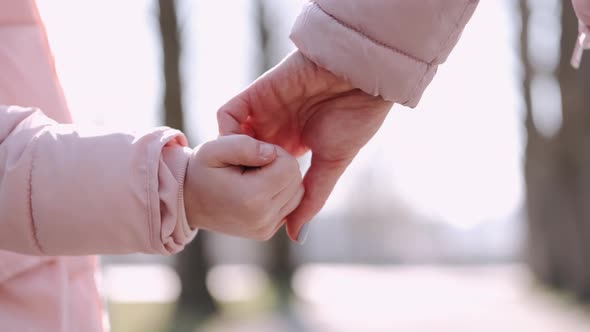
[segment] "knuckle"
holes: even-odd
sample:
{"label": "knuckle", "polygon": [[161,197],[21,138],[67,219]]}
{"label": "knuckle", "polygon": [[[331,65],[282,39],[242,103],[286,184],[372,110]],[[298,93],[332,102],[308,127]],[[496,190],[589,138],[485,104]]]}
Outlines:
{"label": "knuckle", "polygon": [[293,158],[289,158],[285,157],[278,166],[282,172],[277,173],[277,178],[278,182],[272,182],[268,184],[274,188],[277,186],[283,186],[286,182],[288,183],[297,180],[301,180],[302,176],[300,168],[298,162]]}
{"label": "knuckle", "polygon": [[212,142],[202,143],[199,147],[197,147],[195,154],[195,158],[199,160],[206,160],[211,154],[213,150],[214,152],[213,144]]}
{"label": "knuckle", "polygon": [[216,115],[219,124],[222,125],[234,120],[232,115],[231,108],[226,105],[223,106],[217,110]]}
{"label": "knuckle", "polygon": [[244,197],[242,204],[246,212],[250,215],[254,215],[254,216],[260,212],[264,207],[264,200],[258,195],[254,194],[246,197]]}
{"label": "knuckle", "polygon": [[233,135],[221,137],[224,139],[234,145],[240,148],[239,151],[245,155],[249,155],[253,151],[257,151],[258,146],[258,142],[254,139],[244,134],[233,134]]}
{"label": "knuckle", "polygon": [[267,241],[271,239],[274,236],[275,232],[273,227],[269,225],[268,226],[256,233],[256,239],[260,241]]}
{"label": "knuckle", "polygon": [[257,231],[258,232],[262,232],[267,228],[268,222],[266,219],[267,218],[257,218],[254,223],[254,227]]}
{"label": "knuckle", "polygon": [[269,233],[272,233],[275,227],[274,219],[269,212],[265,212],[258,216],[259,217],[253,221],[252,227],[257,235],[263,240],[268,237]]}
{"label": "knuckle", "polygon": [[198,154],[202,155],[206,155],[210,154],[213,149],[214,151],[214,145],[213,141],[209,141],[200,145],[198,149]]}
{"label": "knuckle", "polygon": [[268,199],[264,197],[260,195],[253,195],[244,199],[243,204],[245,216],[250,220],[252,220],[252,225],[258,229],[264,227],[268,222],[268,217],[267,215],[270,210]]}
{"label": "knuckle", "polygon": [[216,114],[217,120],[221,120],[225,118],[227,115],[227,110],[225,106],[223,106],[217,110]]}

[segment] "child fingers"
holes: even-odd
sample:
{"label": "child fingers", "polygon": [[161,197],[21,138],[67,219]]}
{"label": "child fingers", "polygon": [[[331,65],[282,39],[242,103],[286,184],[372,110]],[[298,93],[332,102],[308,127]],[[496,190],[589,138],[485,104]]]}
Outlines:
{"label": "child fingers", "polygon": [[258,220],[265,220],[255,228],[256,235],[255,238],[261,240],[269,240],[286,222],[285,217],[294,210],[303,196],[303,187],[301,184],[301,180],[295,178],[283,190],[273,197],[268,199],[265,210],[265,217]]}
{"label": "child fingers", "polygon": [[298,162],[295,158],[289,155],[281,149],[277,148],[278,152],[277,157],[272,163],[261,168],[255,172],[251,172],[249,175],[256,178],[261,186],[260,190],[270,193],[272,197],[283,191],[287,187],[294,181],[301,183],[302,177]]}
{"label": "child fingers", "polygon": [[282,207],[279,212],[279,216],[281,220],[285,219],[286,217],[298,207],[302,200],[304,196],[305,192],[303,185],[299,184],[296,189],[295,193],[291,195]]}
{"label": "child fingers", "polygon": [[281,208],[294,196],[302,185],[302,180],[298,177],[293,177],[290,182],[286,185],[284,185],[282,189],[272,197],[272,204],[276,206],[277,208],[275,211],[278,211],[278,208]]}
{"label": "child fingers", "polygon": [[198,152],[205,161],[209,167],[215,167],[242,166],[253,167],[260,167],[273,162],[277,155],[277,149],[274,145],[259,141],[246,135],[231,135],[221,137],[216,140],[206,143],[200,148]]}
{"label": "child fingers", "polygon": [[272,217],[273,222],[257,230],[258,234],[254,238],[265,241],[273,237],[281,227],[287,223],[286,218],[300,203],[304,195],[304,188],[300,183],[294,182],[295,186],[291,185],[274,198],[273,199],[273,204],[282,207],[278,210],[278,214],[273,218]]}

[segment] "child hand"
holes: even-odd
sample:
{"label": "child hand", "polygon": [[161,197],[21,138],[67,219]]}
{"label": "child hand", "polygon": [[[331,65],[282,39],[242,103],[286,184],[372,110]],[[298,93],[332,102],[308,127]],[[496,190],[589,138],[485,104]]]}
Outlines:
{"label": "child hand", "polygon": [[299,205],[304,193],[301,174],[296,159],[279,147],[272,144],[265,143],[244,135],[232,135],[218,138],[203,145],[193,153],[189,161],[185,180],[184,193],[185,208],[188,221],[192,228],[205,229],[230,235],[259,240],[266,240],[272,237],[283,224],[285,217]]}

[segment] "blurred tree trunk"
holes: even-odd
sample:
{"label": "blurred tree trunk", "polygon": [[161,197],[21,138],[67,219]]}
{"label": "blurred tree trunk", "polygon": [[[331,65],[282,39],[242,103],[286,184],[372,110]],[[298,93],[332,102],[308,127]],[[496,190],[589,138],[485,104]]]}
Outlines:
{"label": "blurred tree trunk", "polygon": [[[272,279],[279,288],[280,302],[286,302],[290,294],[290,283],[294,268],[290,255],[290,241],[285,231],[282,229],[270,240],[271,252],[269,267],[269,272]],[[272,59],[272,46],[270,42],[270,37],[272,33],[268,23],[268,7],[265,0],[256,0],[255,3],[256,26],[259,38],[261,59],[259,67],[259,74],[262,74],[274,66],[275,64]]]}
{"label": "blurred tree trunk", "polygon": [[164,111],[164,121],[166,125],[184,131],[184,123],[182,101],[182,94],[180,70],[180,62],[181,50],[179,28],[176,13],[176,0],[159,0],[159,20],[161,37],[163,54],[164,85],[164,97],[163,101]]}
{"label": "blurred tree trunk", "polygon": [[567,285],[577,294],[586,299],[590,294],[590,170],[590,100],[588,94],[590,90],[590,68],[587,63],[577,71],[570,66],[570,57],[578,32],[578,21],[575,15],[570,1],[561,1],[562,7],[562,32],[560,44],[561,56],[557,75],[561,91],[563,116],[563,125],[559,135],[560,145],[560,163],[563,180],[569,191],[568,204],[569,215],[573,220],[566,242],[560,244],[565,248],[569,248],[569,255],[560,255],[569,263],[564,273],[567,278]]}
{"label": "blurred tree trunk", "polygon": [[525,126],[527,133],[527,142],[525,152],[525,158],[524,171],[527,195],[526,206],[528,217],[528,256],[530,266],[539,279],[546,281],[555,280],[555,268],[552,264],[554,260],[549,257],[551,251],[549,247],[552,242],[547,238],[551,234],[547,231],[551,225],[559,216],[552,213],[556,207],[545,204],[544,200],[549,200],[553,194],[552,190],[546,190],[557,186],[550,182],[555,179],[555,168],[553,164],[555,158],[552,147],[554,142],[550,139],[546,139],[538,132],[533,120],[532,107],[531,84],[535,71],[531,63],[529,55],[529,21],[530,11],[527,0],[520,0],[521,27],[520,42],[520,55],[523,69],[522,90],[526,113]]}
{"label": "blurred tree trunk", "polygon": [[254,3],[255,9],[256,25],[256,29],[258,34],[261,59],[259,66],[259,75],[263,74],[268,70],[273,67],[274,64],[272,60],[270,39],[272,31],[267,22],[268,8],[265,0],[255,0]]}
{"label": "blurred tree trunk", "polygon": [[[194,241],[181,253],[177,257],[177,269],[181,282],[182,289],[177,306],[177,312],[174,323],[176,331],[193,330],[193,324],[214,312],[215,306],[212,298],[207,290],[205,281],[207,272],[209,268],[205,254],[203,231],[198,238]],[[178,24],[175,0],[159,0],[159,21],[163,53],[163,63],[165,84],[164,101],[164,116],[166,125],[180,130],[185,130],[183,115],[182,98],[182,90],[180,68],[181,49],[179,24]]]}
{"label": "blurred tree trunk", "polygon": [[527,198],[526,206],[529,226],[528,255],[531,268],[538,279],[553,286],[566,288],[581,296],[590,295],[590,247],[588,243],[590,232],[590,103],[587,95],[582,91],[590,91],[588,79],[590,72],[587,64],[578,72],[574,71],[569,64],[569,58],[577,32],[577,20],[573,12],[570,1],[562,1],[562,32],[560,46],[561,56],[557,72],[562,98],[562,107],[563,121],[560,131],[553,137],[547,138],[540,134],[533,121],[533,104],[531,98],[531,83],[536,71],[531,64],[528,45],[529,39],[529,28],[528,24],[529,10],[526,0],[520,0],[520,9],[522,24],[520,43],[521,58],[524,70],[522,86],[526,110],[525,124],[528,136],[525,154],[525,163],[524,167]]}

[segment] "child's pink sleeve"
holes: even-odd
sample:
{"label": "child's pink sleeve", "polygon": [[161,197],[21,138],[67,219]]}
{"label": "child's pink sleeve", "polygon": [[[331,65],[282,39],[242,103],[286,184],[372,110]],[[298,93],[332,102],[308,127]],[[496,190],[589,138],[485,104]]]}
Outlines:
{"label": "child's pink sleeve", "polygon": [[183,184],[190,152],[185,137],[178,131],[162,127],[143,134],[112,132],[94,128],[82,128],[69,124],[58,124],[36,109],[0,106],[0,249],[32,255],[57,255],[118,254],[135,252],[168,254],[180,251],[196,234],[188,226],[184,213]]}

